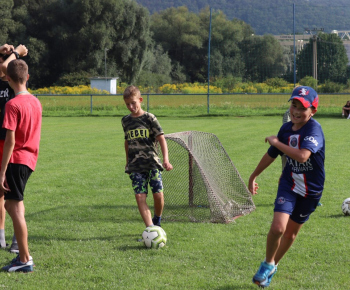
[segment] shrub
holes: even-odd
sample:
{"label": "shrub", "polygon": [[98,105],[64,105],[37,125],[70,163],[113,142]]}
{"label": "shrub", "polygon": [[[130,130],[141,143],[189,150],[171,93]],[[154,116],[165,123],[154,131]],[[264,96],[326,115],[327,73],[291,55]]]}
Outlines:
{"label": "shrub", "polygon": [[271,78],[266,80],[265,82],[267,85],[275,88],[284,87],[288,85],[287,81],[281,78],[275,77],[276,78]]}
{"label": "shrub", "polygon": [[76,72],[65,74],[62,76],[60,78],[54,85],[57,86],[67,86],[72,87],[82,85],[89,85],[90,83],[90,74],[84,71],[80,72]]}
{"label": "shrub", "polygon": [[82,86],[76,86],[72,87],[64,86],[62,87],[56,86],[34,90],[29,90],[29,92],[35,95],[41,95],[46,94],[50,95],[52,94],[56,94],[61,95],[59,94],[66,95],[82,95],[87,94],[85,95],[94,94],[109,94],[109,92],[104,90],[100,90],[93,88],[89,87],[91,86],[86,86],[80,85]]}
{"label": "shrub", "polygon": [[300,80],[299,83],[300,85],[304,86],[308,86],[314,88],[318,87],[317,86],[317,80],[310,76],[306,76]]}
{"label": "shrub", "polygon": [[318,92],[323,93],[337,93],[342,91],[343,90],[345,86],[342,84],[333,82],[329,80],[326,80],[324,84],[319,86],[318,89],[317,87]]}

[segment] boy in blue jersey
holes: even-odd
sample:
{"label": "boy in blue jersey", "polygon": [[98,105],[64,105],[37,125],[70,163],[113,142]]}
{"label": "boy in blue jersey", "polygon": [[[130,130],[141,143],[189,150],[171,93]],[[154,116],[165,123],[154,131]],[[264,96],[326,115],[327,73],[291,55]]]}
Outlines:
{"label": "boy in blue jersey", "polygon": [[277,271],[277,264],[292,245],[303,224],[308,220],[310,215],[316,208],[321,198],[325,179],[324,161],[325,157],[325,138],[320,124],[311,117],[316,113],[318,104],[318,95],[312,87],[301,86],[294,89],[290,99],[291,103],[290,109],[291,121],[282,125],[277,136],[266,137],[265,142],[269,143],[270,147],[250,177],[249,182],[249,190],[253,195],[257,194],[258,185],[255,180],[279,155],[286,155],[287,161],[280,178],[275,205],[272,224],[267,236],[266,257],[253,278],[253,282],[261,287],[269,286],[272,278]]}

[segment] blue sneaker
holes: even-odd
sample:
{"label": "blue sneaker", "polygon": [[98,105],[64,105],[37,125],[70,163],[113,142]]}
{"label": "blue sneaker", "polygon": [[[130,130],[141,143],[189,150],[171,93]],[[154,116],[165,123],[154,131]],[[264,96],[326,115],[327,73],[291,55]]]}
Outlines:
{"label": "blue sneaker", "polygon": [[30,259],[28,262],[24,263],[20,262],[19,255],[17,257],[12,260],[10,264],[2,268],[3,271],[12,272],[31,272],[33,271],[33,267],[34,265],[32,257],[30,257]]}
{"label": "blue sneaker", "polygon": [[261,282],[259,286],[263,288],[268,287],[270,284],[273,277],[277,272],[277,265],[275,265],[274,270],[268,277],[267,281],[265,282]]}
{"label": "blue sneaker", "polygon": [[262,286],[268,283],[268,279],[271,274],[275,271],[275,267],[274,265],[270,265],[264,261],[265,262],[262,262],[257,272],[254,276],[253,279],[253,283],[257,284],[258,286]]}

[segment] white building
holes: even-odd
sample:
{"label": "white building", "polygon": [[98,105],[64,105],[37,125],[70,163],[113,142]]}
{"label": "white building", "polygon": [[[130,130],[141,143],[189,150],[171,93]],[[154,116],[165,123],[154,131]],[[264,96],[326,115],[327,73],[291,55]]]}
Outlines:
{"label": "white building", "polygon": [[91,88],[95,88],[101,90],[105,90],[109,92],[111,93],[109,94],[117,94],[117,81],[118,77],[91,77],[90,80]]}

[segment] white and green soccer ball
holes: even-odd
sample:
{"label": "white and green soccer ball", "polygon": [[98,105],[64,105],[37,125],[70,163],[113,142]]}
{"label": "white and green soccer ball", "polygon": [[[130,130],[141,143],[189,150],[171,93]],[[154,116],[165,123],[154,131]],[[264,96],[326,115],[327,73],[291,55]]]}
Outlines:
{"label": "white and green soccer ball", "polygon": [[157,226],[149,226],[143,231],[142,236],[144,243],[147,248],[152,248],[156,249],[161,248],[165,246],[167,241],[167,237],[166,233],[161,227]]}
{"label": "white and green soccer ball", "polygon": [[350,214],[350,198],[347,198],[343,201],[342,206],[342,210],[344,214],[344,215],[349,216]]}

